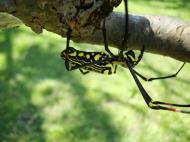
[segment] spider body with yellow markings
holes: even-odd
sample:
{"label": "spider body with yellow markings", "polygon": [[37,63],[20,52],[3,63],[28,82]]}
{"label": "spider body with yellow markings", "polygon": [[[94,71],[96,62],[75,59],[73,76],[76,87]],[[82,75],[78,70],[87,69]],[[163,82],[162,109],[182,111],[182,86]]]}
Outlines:
{"label": "spider body with yellow markings", "polygon": [[110,75],[114,73],[116,73],[117,65],[120,65],[127,68],[126,61],[127,60],[130,62],[133,67],[138,64],[138,63],[141,59],[143,55],[144,50],[142,50],[140,55],[137,58],[135,55],[133,51],[132,50],[124,52],[123,53],[121,57],[120,56],[116,56],[112,57],[104,52],[91,52],[81,51],[76,49],[72,47],[69,47],[67,48],[61,52],[61,56],[65,61],[65,65],[67,70],[70,71],[76,69],[78,69],[84,74],[91,72],[95,72],[97,73]]}

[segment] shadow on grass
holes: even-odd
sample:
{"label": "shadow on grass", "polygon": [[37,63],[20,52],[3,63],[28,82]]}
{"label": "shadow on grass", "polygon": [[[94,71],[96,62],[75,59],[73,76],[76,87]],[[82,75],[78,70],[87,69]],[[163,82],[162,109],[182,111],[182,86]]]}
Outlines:
{"label": "shadow on grass", "polygon": [[13,56],[13,47],[12,38],[18,34],[19,32],[12,30],[7,30],[3,32],[4,39],[0,44],[0,51],[1,55],[5,55],[5,62],[6,60],[5,66],[0,67],[1,71],[0,84],[0,135],[0,141],[30,141],[34,139],[34,137],[36,142],[41,142],[45,141],[41,127],[42,123],[43,123],[43,119],[40,115],[39,109],[33,105],[30,101],[31,94],[30,93],[30,89],[26,87],[26,82],[19,81],[15,79],[16,71],[15,69],[17,62],[14,61]]}
{"label": "shadow on grass", "polygon": [[[57,138],[53,136],[48,136],[50,140],[65,141],[82,141],[115,142],[120,141],[120,131],[112,123],[110,116],[99,107],[99,104],[90,99],[86,99],[85,95],[88,88],[80,83],[79,77],[72,73],[68,73],[63,66],[64,66],[63,61],[60,59],[59,54],[54,47],[58,46],[51,41],[45,49],[38,45],[34,44],[18,54],[20,56],[13,60],[13,48],[12,41],[15,36],[18,36],[18,32],[9,30],[4,32],[5,40],[0,43],[1,48],[0,53],[6,55],[6,68],[1,72],[0,83],[0,98],[1,102],[0,107],[0,141],[41,141],[39,142],[48,141],[46,137],[48,135],[47,131],[43,129],[44,121],[47,121],[43,111],[44,107],[50,107],[58,102],[58,99],[51,99],[51,104],[49,102],[42,107],[34,105],[31,99],[34,94],[34,88],[43,80],[50,79],[55,80],[71,87],[74,94],[70,93],[70,95],[76,98],[73,103],[75,104],[78,110],[77,114],[73,118],[71,114],[63,111],[61,120],[59,124],[63,129],[60,133],[59,137]],[[41,94],[46,99],[53,97],[51,93],[53,89],[50,88],[48,92],[46,91]],[[66,122],[71,121],[70,125]],[[71,111],[75,112],[75,108]],[[65,94],[63,91],[63,97]]]}
{"label": "shadow on grass", "polygon": [[[111,117],[106,113],[108,112],[104,112],[98,103],[94,102],[90,99],[89,99],[85,96],[86,92],[86,90],[84,87],[77,83],[73,83],[72,85],[75,92],[77,102],[74,103],[76,104],[75,109],[80,108],[78,115],[73,118],[71,118],[74,125],[72,126],[68,129],[70,141],[74,142],[81,141],[90,141],[109,142],[116,142],[120,141],[120,130],[119,130],[112,124]],[[65,124],[68,120],[66,119],[68,119],[67,115],[63,114],[62,124]]]}

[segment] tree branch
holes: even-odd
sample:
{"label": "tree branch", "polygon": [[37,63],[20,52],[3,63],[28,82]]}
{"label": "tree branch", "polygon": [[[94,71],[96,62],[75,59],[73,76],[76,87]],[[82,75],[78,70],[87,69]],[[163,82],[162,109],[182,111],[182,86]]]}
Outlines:
{"label": "tree branch", "polygon": [[0,3],[0,12],[7,12],[11,13],[11,12],[15,11],[16,7],[15,2],[14,0],[1,0]]}
{"label": "tree branch", "polygon": [[[171,17],[161,16],[145,16],[129,15],[129,35],[128,44],[130,48],[140,50],[144,44],[145,48],[145,51],[148,52],[162,55],[171,57],[184,62],[190,62],[190,23],[177,19]],[[119,48],[120,47],[124,32],[124,20],[125,16],[119,13],[113,13],[109,18],[106,25],[109,42],[109,45]],[[103,42],[101,35],[101,30],[95,32],[95,33],[87,38],[78,40],[81,42],[85,42],[99,44]]]}
{"label": "tree branch", "polygon": [[[144,44],[146,50],[144,51],[167,56],[186,62],[190,62],[190,23],[184,21],[169,17],[161,16],[145,16],[129,15],[129,37],[128,44],[130,48],[140,50]],[[66,0],[62,1],[58,0],[53,1],[51,0],[34,0],[30,1],[20,0],[2,0],[0,3],[0,11],[9,13],[20,19],[25,24],[30,27],[33,31],[37,33],[41,33],[43,29],[53,32],[65,37],[68,26],[70,26],[74,16],[76,13],[79,6],[79,0]],[[103,18],[108,16],[108,15],[112,10],[113,6],[116,6],[121,0],[115,1],[117,0],[108,1],[104,0],[100,0],[95,3],[89,0],[87,4],[88,7],[84,10],[79,11],[78,15],[74,21],[73,31],[72,38],[75,42],[82,42],[96,44],[103,44],[103,41],[101,29],[101,22]],[[118,13],[112,13],[107,19],[106,26],[109,44],[110,45],[117,48],[121,48],[120,47],[124,32],[124,14]],[[0,27],[2,27],[1,22]],[[9,26],[12,27],[10,23]],[[4,26],[7,27],[8,25]]]}
{"label": "tree branch", "polygon": [[0,30],[10,28],[16,27],[21,25],[22,24],[23,24],[19,19],[9,14],[5,13],[0,13],[0,20],[1,18],[0,23]]}

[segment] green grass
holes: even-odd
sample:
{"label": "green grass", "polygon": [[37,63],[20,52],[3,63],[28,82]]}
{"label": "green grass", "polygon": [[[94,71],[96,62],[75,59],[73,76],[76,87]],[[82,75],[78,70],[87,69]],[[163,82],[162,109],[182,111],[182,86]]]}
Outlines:
{"label": "green grass", "polygon": [[[93,73],[83,76],[79,71],[67,72],[64,66],[64,63],[59,56],[61,51],[65,48],[65,40],[54,34],[46,32],[40,35],[35,34],[28,28],[23,27],[16,29],[12,29],[0,32],[0,141],[3,142],[145,142],[149,141],[162,142],[188,142],[190,138],[190,132],[189,128],[190,120],[189,115],[182,114],[163,111],[155,111],[147,108],[128,70],[119,67],[117,74],[110,76],[106,76]],[[189,88],[190,80],[189,74],[190,66],[186,65],[180,74],[177,78],[149,83],[141,81],[144,86],[153,98],[166,101],[184,103],[190,102]],[[130,11],[134,13],[163,14],[175,16],[187,19],[190,15],[187,11],[190,7],[188,1],[183,0],[179,1],[175,0],[168,1],[130,0]],[[172,73],[179,68],[182,63],[166,57],[146,53],[142,61],[136,69],[140,72],[149,77]],[[86,49],[90,46],[86,44],[77,44],[73,43],[73,46]],[[90,45],[92,49],[100,46],[94,46]]]}
{"label": "green grass", "polygon": [[[190,18],[189,7],[190,9],[190,4],[189,0],[129,0],[129,10],[131,13],[138,14],[153,14],[158,15],[173,16],[184,19],[189,20]],[[123,5],[120,5],[119,7],[114,10],[116,11],[120,11],[120,12],[124,11]]]}

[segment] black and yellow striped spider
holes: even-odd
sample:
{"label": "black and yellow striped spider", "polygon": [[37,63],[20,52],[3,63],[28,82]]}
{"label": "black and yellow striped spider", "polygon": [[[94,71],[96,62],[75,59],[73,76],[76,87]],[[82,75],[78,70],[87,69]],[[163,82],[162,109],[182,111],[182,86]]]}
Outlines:
{"label": "black and yellow striped spider", "polygon": [[146,81],[150,81],[154,80],[165,79],[170,78],[178,76],[177,75],[181,70],[185,64],[185,62],[176,73],[168,76],[159,77],[155,78],[149,78],[149,79],[145,77],[133,69],[140,61],[142,58],[144,51],[144,46],[142,46],[142,48],[141,52],[138,57],[136,57],[134,52],[132,51],[134,50],[124,51],[124,47],[126,46],[128,33],[128,11],[127,0],[124,0],[125,4],[125,10],[126,14],[125,21],[125,33],[120,50],[118,55],[115,55],[109,50],[107,40],[105,24],[105,20],[104,18],[102,29],[104,40],[105,46],[105,50],[109,53],[101,52],[89,52],[77,50],[69,46],[69,44],[71,33],[71,29],[68,29],[67,36],[67,42],[66,49],[61,52],[61,56],[65,61],[65,65],[67,70],[69,71],[73,70],[78,69],[80,70],[82,74],[86,74],[92,71],[103,74],[109,74],[116,73],[117,65],[120,65],[126,68],[128,68],[138,88],[148,107],[152,109],[161,110],[165,110],[190,114],[190,111],[179,109],[175,107],[190,107],[190,104],[176,104],[163,102],[159,101],[155,101],[151,98],[142,85],[139,80],[137,76],[141,78]]}
{"label": "black and yellow striped spider", "polygon": [[[78,69],[80,70],[82,74],[86,74],[90,72],[95,72],[97,73],[110,75],[114,73],[116,73],[117,67],[117,65],[121,65],[125,67],[127,67],[126,62],[125,64],[127,58],[129,60],[132,67],[133,67],[138,64],[142,57],[143,56],[144,48],[142,50],[139,56],[137,58],[132,50],[123,52],[122,55],[123,56],[114,56],[116,55],[111,56],[108,54],[104,52],[91,52],[81,51],[69,46],[69,43],[68,45],[65,50],[64,49],[61,53],[61,57],[65,60],[65,65],[67,70],[69,71],[73,70]],[[69,36],[68,34],[67,42],[69,42]]]}

